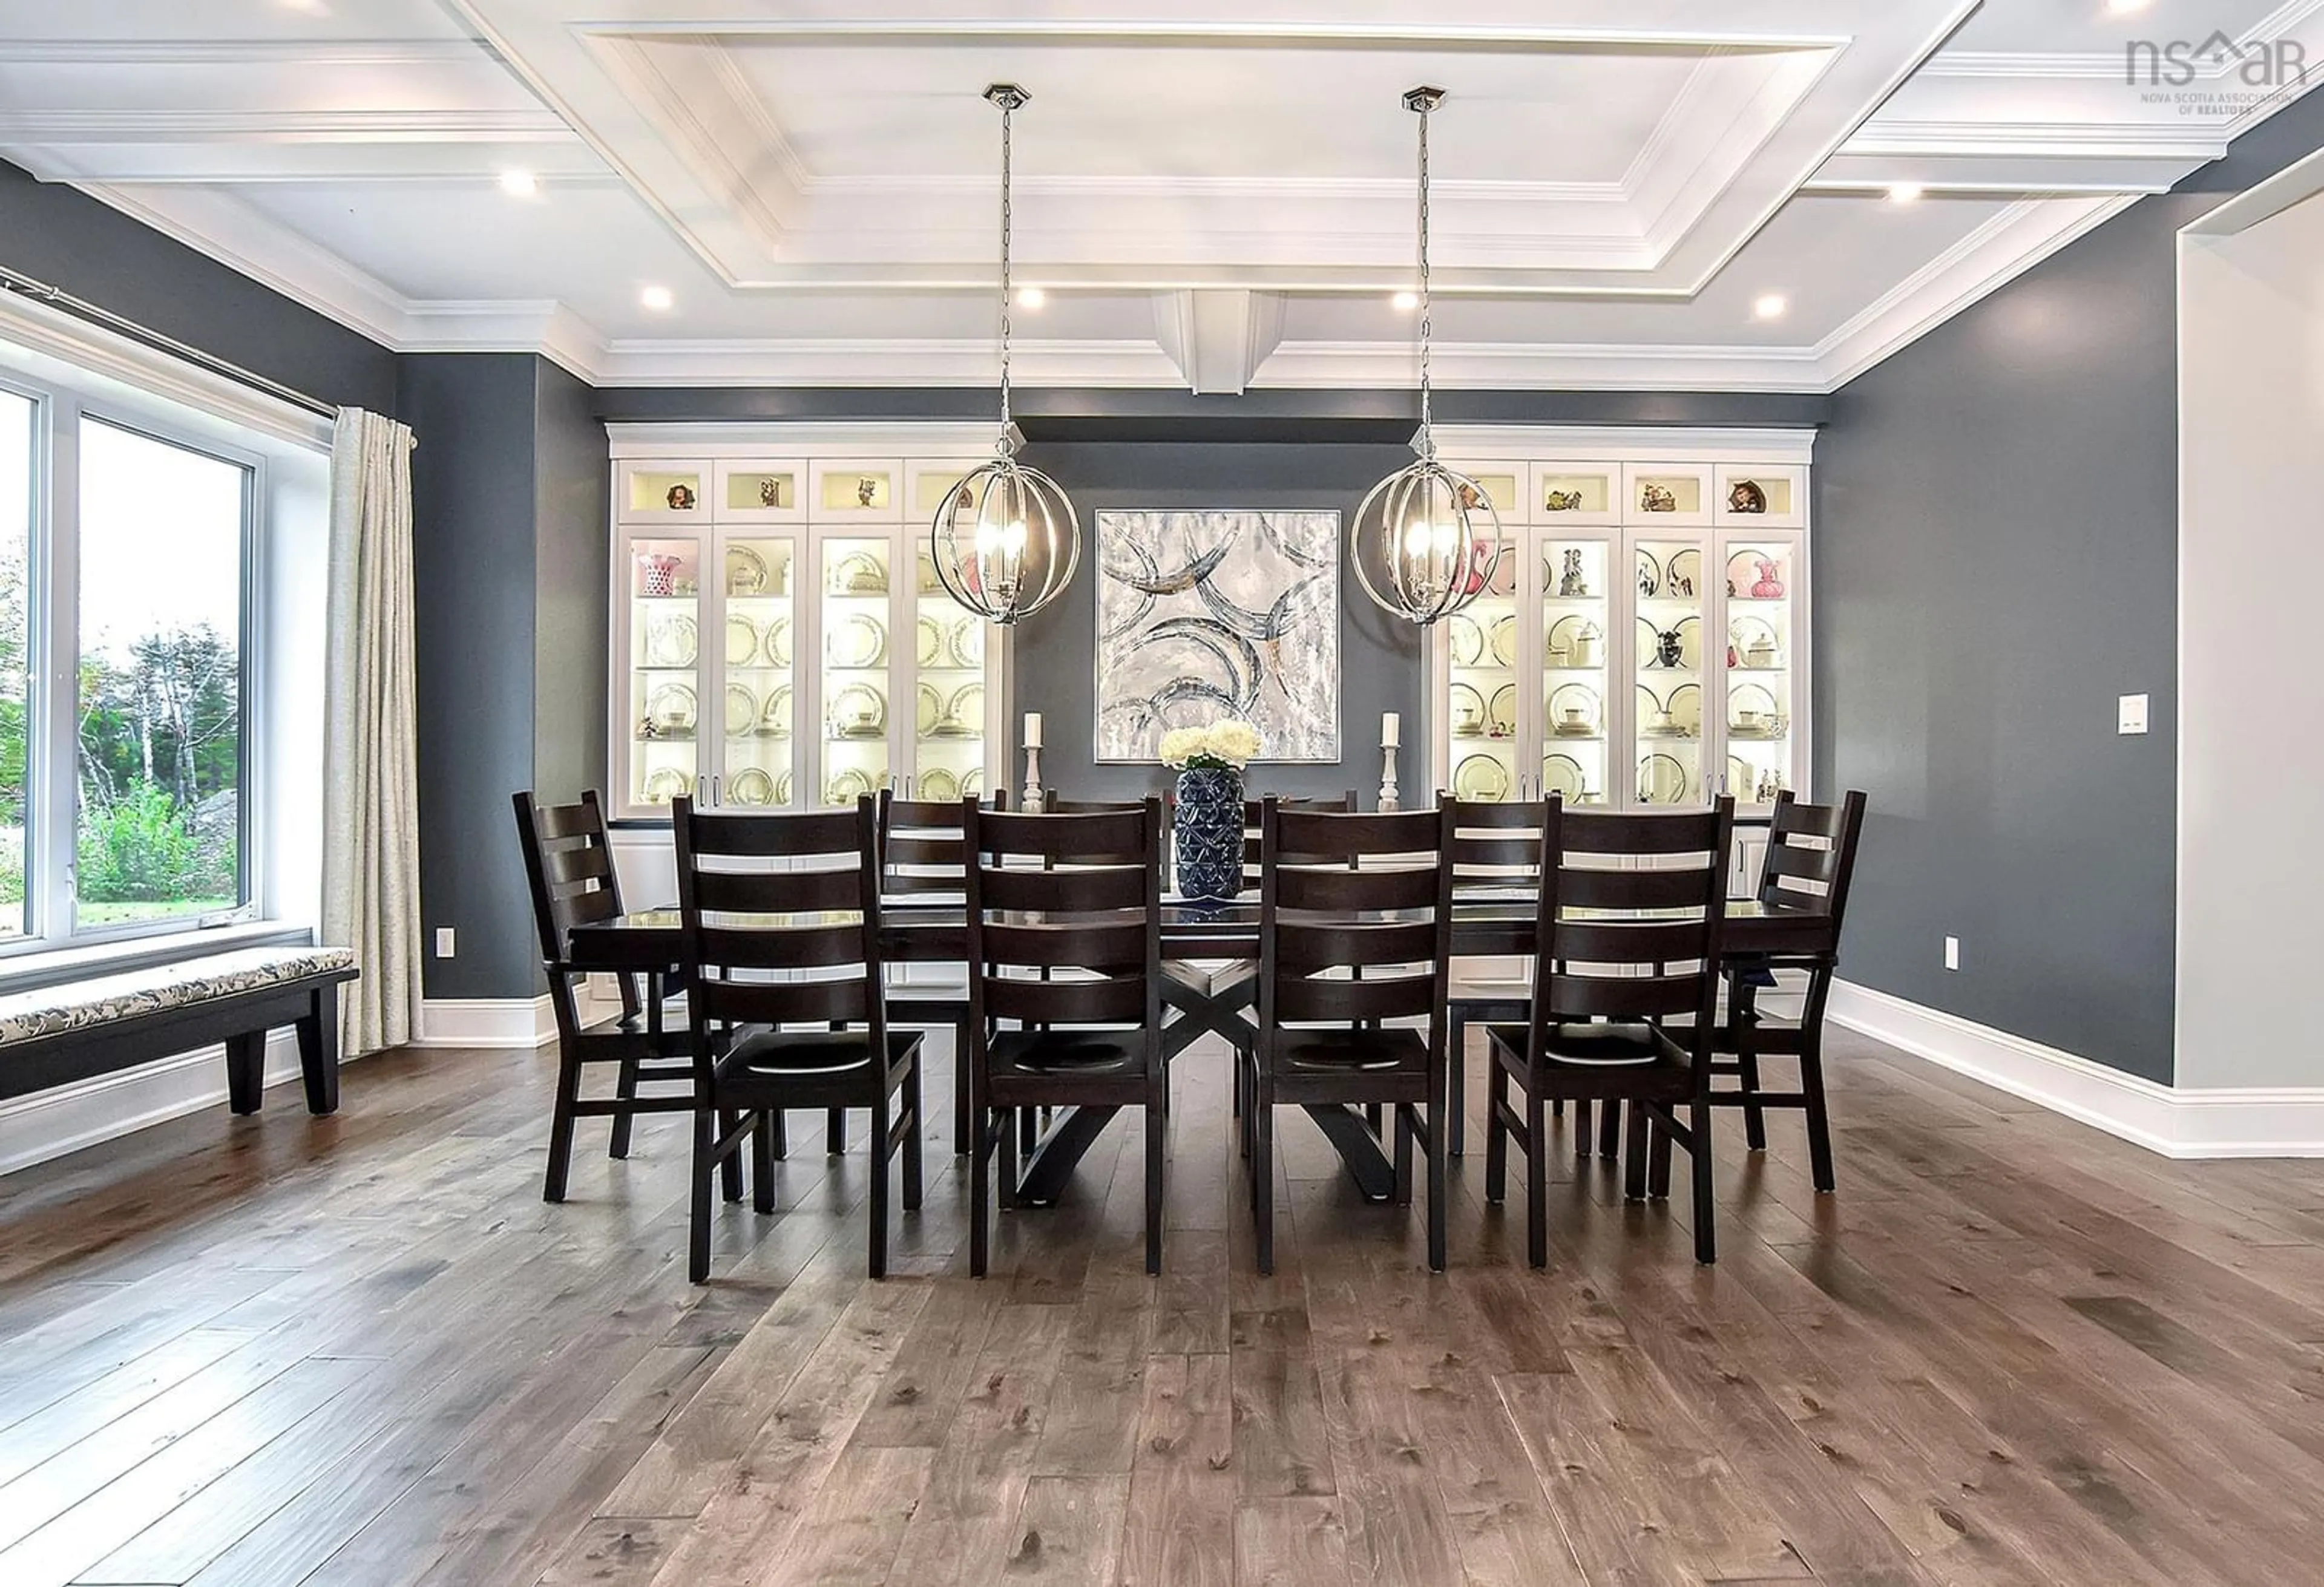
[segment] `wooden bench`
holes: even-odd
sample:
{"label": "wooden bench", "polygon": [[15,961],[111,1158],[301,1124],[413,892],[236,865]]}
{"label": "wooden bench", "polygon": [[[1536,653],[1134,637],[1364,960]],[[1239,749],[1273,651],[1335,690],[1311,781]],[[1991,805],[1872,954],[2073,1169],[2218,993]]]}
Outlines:
{"label": "wooden bench", "polygon": [[358,974],[353,953],[346,949],[277,948],[247,949],[0,996],[0,1100],[125,1069],[216,1042],[225,1043],[231,1107],[235,1114],[254,1114],[260,1107],[268,1032],[282,1025],[296,1026],[308,1105],[316,1115],[335,1112],[338,1095],[337,986]]}

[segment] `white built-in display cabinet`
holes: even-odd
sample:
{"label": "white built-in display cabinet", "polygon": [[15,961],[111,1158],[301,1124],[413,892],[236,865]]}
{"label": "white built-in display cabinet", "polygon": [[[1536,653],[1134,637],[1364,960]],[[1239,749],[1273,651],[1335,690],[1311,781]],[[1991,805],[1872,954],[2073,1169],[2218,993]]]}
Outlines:
{"label": "white built-in display cabinet", "polygon": [[1445,462],[1477,480],[1501,515],[1508,547],[1489,591],[1466,610],[1436,626],[1430,647],[1432,784],[1475,800],[1532,800],[1554,791],[1578,803],[1625,808],[1703,803],[1725,792],[1747,815],[1785,788],[1808,796],[1808,433],[1464,429],[1437,434]]}

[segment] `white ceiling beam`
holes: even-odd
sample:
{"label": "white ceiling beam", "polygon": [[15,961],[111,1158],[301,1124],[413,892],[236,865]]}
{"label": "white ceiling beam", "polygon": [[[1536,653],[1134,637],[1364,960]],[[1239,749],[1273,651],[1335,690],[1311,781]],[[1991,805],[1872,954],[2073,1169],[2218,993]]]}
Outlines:
{"label": "white ceiling beam", "polygon": [[1178,367],[1190,390],[1196,394],[1242,394],[1261,365],[1275,350],[1281,335],[1282,304],[1280,295],[1241,289],[1177,291],[1156,295],[1155,303],[1157,342]]}

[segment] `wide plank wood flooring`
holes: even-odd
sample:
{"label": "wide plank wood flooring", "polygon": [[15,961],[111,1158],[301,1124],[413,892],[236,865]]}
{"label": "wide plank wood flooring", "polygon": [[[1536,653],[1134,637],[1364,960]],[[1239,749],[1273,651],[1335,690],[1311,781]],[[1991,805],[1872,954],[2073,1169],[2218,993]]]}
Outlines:
{"label": "wide plank wood flooring", "polygon": [[257,1119],[210,1111],[0,1180],[0,1584],[277,1584],[1172,1583],[2272,1583],[2324,1581],[2324,1164],[2171,1163],[1842,1033],[1834,1036],[1840,1194],[1812,1195],[1796,1117],[1775,1118],[1771,1152],[1746,1154],[1734,1115],[1720,1129],[1720,1264],[1695,1267],[1682,1203],[1625,1205],[1612,1165],[1556,1155],[1551,1269],[1525,1268],[1521,1225],[1481,1202],[1481,1128],[1454,1174],[1451,1272],[1427,1273],[1415,1213],[1360,1204],[1306,1121],[1285,1115],[1277,1276],[1255,1275],[1218,1048],[1182,1060],[1173,1127],[1167,1272],[1140,1271],[1141,1142],[1120,1121],[1087,1160],[1068,1205],[1004,1216],[991,1279],[968,1280],[954,1160],[935,1147],[927,1210],[906,1222],[892,1280],[863,1279],[864,1153],[826,1157],[818,1122],[797,1115],[772,1216],[721,1205],[711,1285],[685,1282],[684,1123],[647,1121],[623,1164],[586,1124],[566,1206],[539,1201],[552,1064],[534,1053],[393,1052],[350,1068],[339,1116],[313,1122],[281,1090]]}

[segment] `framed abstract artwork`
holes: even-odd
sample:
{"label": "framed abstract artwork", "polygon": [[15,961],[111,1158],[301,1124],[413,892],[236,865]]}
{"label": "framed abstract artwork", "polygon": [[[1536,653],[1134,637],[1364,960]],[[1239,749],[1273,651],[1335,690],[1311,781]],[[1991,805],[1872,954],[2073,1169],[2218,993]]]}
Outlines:
{"label": "framed abstract artwork", "polygon": [[1095,757],[1099,762],[1152,762],[1165,730],[1233,716],[1251,722],[1262,735],[1262,761],[1336,763],[1340,758],[1340,610],[1341,515],[1336,511],[1239,511],[1102,510],[1094,515],[1098,567]]}

